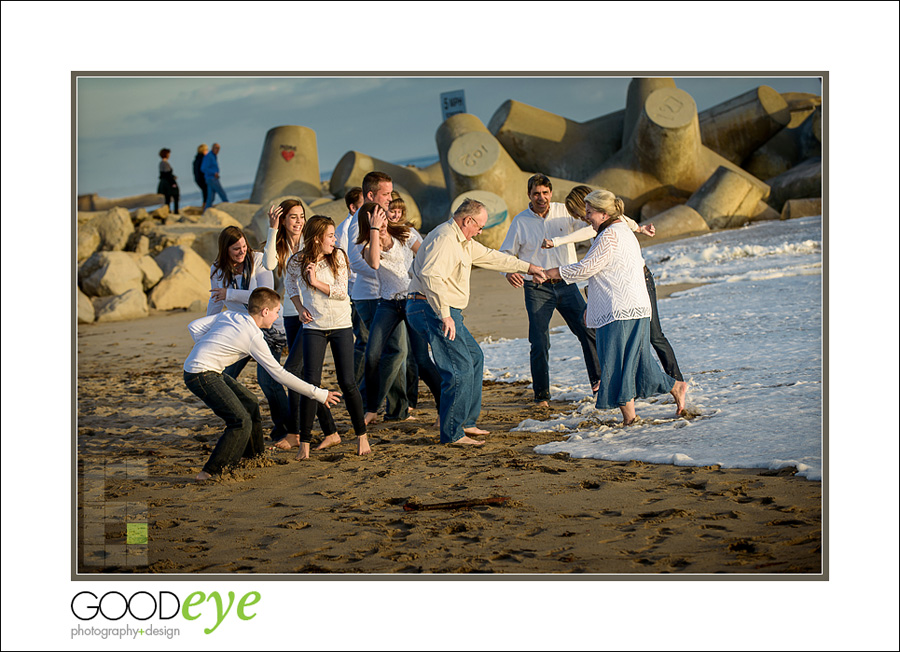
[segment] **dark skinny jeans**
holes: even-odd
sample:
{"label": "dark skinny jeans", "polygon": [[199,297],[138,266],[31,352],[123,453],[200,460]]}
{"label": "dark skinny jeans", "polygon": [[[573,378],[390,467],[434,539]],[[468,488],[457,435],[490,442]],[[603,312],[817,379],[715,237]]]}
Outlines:
{"label": "dark skinny jeans", "polygon": [[[358,437],[366,433],[362,400],[354,375],[354,344],[352,328],[348,327],[343,329],[323,330],[308,328],[303,329],[302,347],[303,353],[302,380],[320,387],[326,348],[330,343],[338,382],[342,395],[342,399],[349,412],[354,431]],[[316,409],[315,404],[322,405],[313,399],[301,395],[300,408],[300,441],[306,443],[311,442],[311,430]]]}

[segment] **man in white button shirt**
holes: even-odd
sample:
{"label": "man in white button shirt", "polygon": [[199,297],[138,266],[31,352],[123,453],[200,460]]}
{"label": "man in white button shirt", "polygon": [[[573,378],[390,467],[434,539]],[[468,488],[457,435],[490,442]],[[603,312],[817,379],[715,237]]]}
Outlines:
{"label": "man in white button shirt", "polygon": [[[354,375],[358,385],[362,379],[364,364],[365,347],[368,335],[368,330],[366,325],[362,320],[352,300],[352,291],[356,273],[351,268],[349,279],[349,291],[351,295],[351,315],[355,346],[354,351]],[[336,229],[335,234],[337,246],[349,254],[350,243],[349,238],[349,227],[355,215],[364,202],[363,195],[361,187],[353,187],[345,195],[345,200],[348,210],[348,214]]]}
{"label": "man in white button shirt", "polygon": [[[506,278],[513,287],[524,288],[525,306],[529,321],[530,362],[535,405],[547,407],[550,396],[549,351],[550,345],[549,326],[554,310],[558,311],[580,342],[591,386],[595,387],[601,377],[594,335],[584,324],[584,315],[587,305],[577,286],[561,280],[534,283],[529,276],[511,272]],[[552,196],[552,183],[544,174],[535,174],[528,181],[529,207],[514,217],[500,250],[548,269],[577,262],[573,243],[542,249],[543,241],[584,230],[587,239],[596,234],[587,232],[584,223],[570,216],[564,204],[550,201]]]}
{"label": "man in white button shirt", "polygon": [[[363,258],[361,244],[357,244],[359,230],[358,208],[348,226],[348,247],[347,252],[351,271],[357,273],[351,291],[351,300],[356,309],[364,328],[354,331],[355,341],[355,360],[358,352],[362,352],[363,360],[368,337],[368,329],[372,323],[380,296],[378,279],[375,271]],[[408,338],[405,325],[400,323],[388,340],[382,358],[384,369],[382,376],[396,378],[387,392],[385,420],[401,420],[407,418],[409,407],[406,388],[406,360],[408,353]],[[366,174],[362,182],[363,202],[375,202],[388,213],[393,188],[392,179],[386,172],[373,171]],[[364,378],[357,379],[361,393],[365,396]]]}

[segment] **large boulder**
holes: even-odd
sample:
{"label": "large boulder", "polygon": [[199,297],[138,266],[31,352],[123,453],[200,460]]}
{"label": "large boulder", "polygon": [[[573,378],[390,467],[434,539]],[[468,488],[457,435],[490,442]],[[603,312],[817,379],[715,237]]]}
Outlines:
{"label": "large boulder", "polygon": [[132,254],[119,251],[98,252],[93,255],[84,263],[79,271],[83,291],[89,296],[95,297],[114,296],[122,294],[131,289],[139,289],[143,292],[143,283],[144,273],[135,261]]}
{"label": "large boulder", "polygon": [[115,207],[101,214],[88,222],[96,228],[101,240],[100,249],[107,251],[120,251],[124,249],[134,229],[130,214],[125,208]]}
{"label": "large boulder", "polygon": [[144,291],[148,291],[158,283],[162,279],[164,275],[162,270],[153,258],[148,255],[133,254],[134,261],[141,270],[143,274],[143,287]]}
{"label": "large boulder", "polygon": [[197,305],[203,305],[209,300],[210,292],[210,282],[202,283],[184,267],[178,266],[161,280],[149,293],[149,302],[151,307],[158,310],[191,309]]}
{"label": "large boulder", "polygon": [[83,293],[80,289],[77,289],[77,313],[78,323],[92,323],[95,319],[95,312],[94,307],[89,297]]}
{"label": "large boulder", "polygon": [[149,299],[151,307],[159,310],[186,309],[191,308],[197,301],[208,302],[210,290],[210,265],[188,246],[180,245],[167,248],[154,259],[165,275],[150,292]]}
{"label": "large boulder", "polygon": [[79,225],[77,237],[77,262],[80,263],[86,260],[97,251],[101,243],[100,235],[97,229],[93,224],[88,223],[80,226]]}
{"label": "large boulder", "polygon": [[[248,227],[251,223],[255,214],[260,207],[260,204],[243,202],[224,202],[216,205],[215,210],[226,213],[238,222],[242,228]],[[207,221],[205,217],[202,221]]]}
{"label": "large boulder", "polygon": [[243,229],[245,225],[229,213],[218,208],[210,207],[195,221],[205,224],[212,225],[218,225],[221,229],[230,226],[234,226]]}
{"label": "large boulder", "polygon": [[97,322],[122,321],[146,317],[149,313],[146,295],[139,289],[131,289],[117,296],[98,300],[95,305]]}
{"label": "large boulder", "polygon": [[169,246],[154,258],[166,277],[178,267],[183,267],[196,278],[207,286],[207,291],[209,290],[210,274],[210,264],[206,262],[192,249],[183,245]]}

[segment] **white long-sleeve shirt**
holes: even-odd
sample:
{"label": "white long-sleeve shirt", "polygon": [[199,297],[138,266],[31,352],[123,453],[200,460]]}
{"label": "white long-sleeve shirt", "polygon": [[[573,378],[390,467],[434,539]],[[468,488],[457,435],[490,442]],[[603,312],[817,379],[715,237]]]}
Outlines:
{"label": "white long-sleeve shirt", "polygon": [[[350,250],[349,228],[354,216],[355,215],[349,213],[341,223],[337,225],[335,233],[336,241],[337,246],[347,252]],[[356,272],[351,267],[349,279],[349,286],[352,298],[352,291],[356,276]]]}
{"label": "white long-sleeve shirt", "polygon": [[[267,240],[264,247],[263,256],[263,264],[265,268],[273,272],[273,278],[277,276],[276,272],[278,264],[278,259],[276,243],[277,233],[277,228],[268,228]],[[282,288],[283,304],[283,308],[279,318],[287,317],[289,316],[294,317],[298,316],[297,310]],[[299,242],[298,251],[303,249],[302,236]],[[285,279],[281,279],[283,285]]]}
{"label": "white long-sleeve shirt", "polygon": [[[499,250],[548,269],[574,263],[577,259],[573,242],[592,239],[596,234],[591,227],[587,227],[590,231],[585,231],[583,222],[572,217],[563,203],[551,202],[547,216],[542,218],[533,212],[530,207],[521,212],[513,220]],[[542,249],[543,239],[556,239],[566,236],[566,240],[553,248]],[[525,275],[526,279],[531,280],[531,275]],[[578,234],[578,240],[572,239]]]}
{"label": "white long-sleeve shirt", "polygon": [[351,307],[348,289],[349,273],[344,254],[337,249],[338,270],[335,276],[325,259],[316,264],[316,276],[317,280],[330,286],[330,293],[327,294],[307,284],[302,278],[306,271],[300,268],[300,256],[292,258],[287,267],[285,282],[285,291],[288,298],[299,296],[304,308],[312,315],[313,321],[304,325],[304,329],[329,330],[352,327]]}
{"label": "white long-sleeve shirt", "polygon": [[558,268],[561,276],[567,283],[588,279],[588,305],[586,323],[589,328],[599,328],[617,320],[637,319],[651,316],[651,305],[643,273],[643,261],[637,239],[626,224],[619,222],[607,227],[594,241],[588,253],[581,261]]}
{"label": "white long-sleeve shirt", "polygon": [[346,251],[348,255],[350,268],[356,275],[352,286],[351,297],[354,301],[378,299],[380,294],[378,278],[375,272],[364,259],[362,252],[363,245],[356,244],[359,234],[358,211],[353,216],[348,226],[348,247]]}
{"label": "white long-sleeve shirt", "polygon": [[317,387],[298,378],[284,369],[273,357],[264,339],[262,332],[250,315],[233,311],[227,311],[222,313],[201,318],[190,323],[188,327],[195,344],[185,362],[183,368],[186,373],[200,373],[208,371],[220,373],[229,365],[249,355],[261,365],[275,381],[301,394],[324,404],[328,396],[327,390]]}
{"label": "white long-sleeve shirt", "polygon": [[[571,243],[575,243],[595,238],[596,233],[591,225],[586,225],[568,235],[551,238],[550,239],[555,247]],[[631,231],[637,233],[640,229],[640,225],[631,218],[623,214],[619,217],[630,229]]]}

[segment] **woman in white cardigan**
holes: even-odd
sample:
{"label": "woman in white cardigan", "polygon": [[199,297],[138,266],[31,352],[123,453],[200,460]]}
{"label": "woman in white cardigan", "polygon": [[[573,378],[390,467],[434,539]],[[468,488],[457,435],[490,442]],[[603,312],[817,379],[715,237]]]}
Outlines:
{"label": "woman in white cardigan", "polygon": [[[277,291],[282,292],[285,279],[287,264],[290,258],[302,250],[303,244],[302,232],[306,222],[305,209],[298,199],[286,199],[277,206],[270,206],[268,213],[269,227],[263,255],[263,265],[274,273]],[[299,377],[301,373],[303,359],[302,348],[303,324],[294,304],[284,292],[282,313],[288,357],[284,364],[286,370]],[[288,389],[289,414],[286,418],[283,437],[274,442],[274,448],[286,451],[300,446],[300,394]],[[324,435],[328,436],[338,431],[331,413],[325,406],[317,403],[317,416]]]}
{"label": "woman in white cardigan", "polygon": [[651,305],[643,275],[643,261],[637,239],[623,220],[625,202],[606,189],[591,192],[585,199],[585,217],[598,234],[588,253],[581,261],[546,271],[548,277],[573,282],[588,279],[588,306],[585,318],[586,326],[596,329],[596,341],[601,370],[596,406],[601,409],[620,408],[625,426],[630,425],[636,418],[634,399],[670,392],[676,400],[676,415],[682,414],[686,400],[686,383],[668,376],[659,367],[651,352],[649,333]]}
{"label": "woman in white cardigan", "polygon": [[[286,294],[293,302],[304,324],[302,379],[321,379],[326,347],[330,345],[338,382],[357,438],[357,451],[360,456],[371,452],[366,433],[362,401],[354,373],[354,346],[349,291],[349,263],[346,253],[336,246],[335,225],[331,218],[315,215],[308,220],[303,232],[304,248],[289,259],[285,283]],[[300,451],[295,459],[301,460],[309,457],[311,430],[316,409],[313,401],[303,396],[300,403]],[[328,433],[316,450],[323,449],[341,442],[340,435]]]}
{"label": "woman in white cardigan", "polygon": [[[274,288],[273,274],[264,267],[262,254],[251,249],[242,230],[230,225],[219,234],[217,258],[211,266],[210,275],[211,290],[207,311],[208,316],[227,310],[248,314],[249,295],[258,287]],[[257,366],[257,380],[268,402],[274,426],[269,436],[274,440],[279,440],[287,433],[286,424],[289,414],[288,398],[283,386],[273,379],[262,367]],[[284,341],[284,329],[280,314],[273,326],[262,333],[274,357],[279,360]],[[250,359],[249,355],[226,368],[223,372],[236,379]]]}

